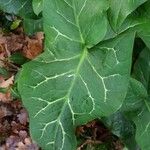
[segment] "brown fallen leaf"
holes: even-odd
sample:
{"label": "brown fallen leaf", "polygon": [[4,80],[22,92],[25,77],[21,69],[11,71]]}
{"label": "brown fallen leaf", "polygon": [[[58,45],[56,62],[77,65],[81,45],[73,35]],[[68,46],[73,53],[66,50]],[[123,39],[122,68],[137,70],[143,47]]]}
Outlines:
{"label": "brown fallen leaf", "polygon": [[23,109],[19,112],[21,113],[17,115],[18,119],[21,124],[26,125],[28,122],[28,115],[26,110],[24,109]]}
{"label": "brown fallen leaf", "polygon": [[0,53],[4,52],[5,48],[6,39],[5,38],[1,33],[0,36]]}
{"label": "brown fallen leaf", "polygon": [[19,137],[24,140],[27,136],[28,135],[26,131],[25,130],[21,130],[20,132],[19,130]]}
{"label": "brown fallen leaf", "polygon": [[35,36],[29,37],[24,34],[22,29],[18,30],[20,31],[14,33],[10,33],[7,35],[0,34],[0,55],[3,51],[7,57],[11,56],[12,53],[16,51],[19,51],[23,53],[25,57],[30,58],[28,59],[33,59],[39,55],[43,50],[43,41],[44,37],[43,32],[37,32]]}
{"label": "brown fallen leaf", "polygon": [[85,132],[84,127],[85,126],[80,126],[76,128],[76,135],[78,136]]}
{"label": "brown fallen leaf", "polygon": [[0,84],[1,89],[2,88],[6,88],[13,84],[14,78],[14,76],[11,76],[9,79],[5,80],[1,83]]}
{"label": "brown fallen leaf", "polygon": [[5,41],[6,47],[5,48],[10,52],[12,52],[17,51],[22,49],[25,41],[25,37],[23,33],[17,34],[11,33],[7,36],[5,36],[6,42]]}
{"label": "brown fallen leaf", "polygon": [[[7,109],[9,108],[2,106],[0,108],[0,119],[4,118],[3,117],[12,115],[12,112]],[[1,105],[1,104],[0,103],[0,105]]]}
{"label": "brown fallen leaf", "polygon": [[26,37],[26,41],[27,45],[23,47],[23,50],[24,56],[30,59],[34,59],[36,57],[40,54],[42,53],[43,49],[43,41],[44,37],[42,32],[38,32],[40,33],[37,33],[34,39],[32,38]]}
{"label": "brown fallen leaf", "polygon": [[4,55],[6,54],[4,52],[0,52],[0,67],[4,67],[5,65],[3,60],[5,59]]}
{"label": "brown fallen leaf", "polygon": [[18,149],[17,147],[16,150],[26,150],[26,147],[24,143],[23,142],[19,142],[17,145]]}
{"label": "brown fallen leaf", "polygon": [[[5,80],[4,81],[3,77],[0,77],[0,87],[3,88],[8,88],[9,89],[11,85],[12,85],[14,80],[14,76],[10,77],[9,79]],[[0,101],[4,102],[8,102],[11,101],[10,91],[9,90],[5,93],[0,93]]]}

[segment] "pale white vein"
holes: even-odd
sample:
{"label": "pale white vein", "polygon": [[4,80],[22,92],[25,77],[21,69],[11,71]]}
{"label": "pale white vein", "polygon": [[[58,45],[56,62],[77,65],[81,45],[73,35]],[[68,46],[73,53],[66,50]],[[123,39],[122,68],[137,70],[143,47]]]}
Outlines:
{"label": "pale white vein", "polygon": [[143,132],[140,136],[143,136],[147,131],[150,126],[150,121],[146,126],[144,131]]}
{"label": "pale white vein", "polygon": [[51,61],[46,61],[45,63],[49,64],[52,63],[59,62],[70,61],[80,57],[80,55],[78,55],[71,57],[67,58],[57,59],[57,58]]}
{"label": "pale white vein", "polygon": [[105,84],[104,77],[100,76],[100,75],[92,64],[90,60],[87,58],[88,61],[93,70],[97,75],[100,79],[101,79],[104,90],[104,102],[108,101],[107,100],[107,95],[108,89],[107,89]]}
{"label": "pale white vein", "polygon": [[57,120],[54,120],[48,123],[44,123],[46,124],[42,123],[44,124],[44,128],[40,129],[42,132],[40,139],[43,137],[46,130],[48,126],[53,124],[57,122]]}
{"label": "pale white vein", "polygon": [[90,115],[95,109],[95,105],[94,98],[93,98],[91,93],[86,82],[84,80],[82,76],[80,75],[81,80],[83,83],[88,93],[89,97],[92,101],[93,107],[91,111],[90,110]]}
{"label": "pale white vein", "polygon": [[70,103],[70,99],[68,97],[68,105],[70,109],[72,116],[73,125],[75,125],[75,117],[74,116],[75,114]]}
{"label": "pale white vein", "polygon": [[61,13],[57,10],[56,13],[57,11],[57,15],[58,13],[63,19],[64,17],[64,21],[65,20],[69,23],[76,27],[78,26],[69,20]]}
{"label": "pale white vein", "polygon": [[49,80],[56,79],[60,77],[62,77],[69,74],[73,72],[75,70],[70,70],[70,71],[59,74],[57,74],[54,76],[48,77],[44,76],[42,77],[45,77],[45,80],[44,80],[39,83],[38,83],[34,86],[32,87],[35,89],[41,85],[49,81]]}
{"label": "pale white vein", "polygon": [[50,102],[41,98],[34,97],[30,97],[33,99],[41,102],[45,102],[47,105],[38,111],[34,116],[34,118],[35,118],[45,110],[50,106],[54,104],[63,100],[64,100],[65,97],[64,97],[57,99],[53,100],[55,101]]}
{"label": "pale white vein", "polygon": [[120,62],[118,59],[117,54],[117,50],[113,49],[115,48],[104,47],[100,47],[106,49],[109,51],[112,51],[114,55],[116,62],[117,66]]}
{"label": "pale white vein", "polygon": [[11,0],[6,3],[3,5],[5,6],[11,3],[13,0]]}
{"label": "pale white vein", "polygon": [[63,0],[67,5],[73,9],[73,6],[69,4],[66,0]]}
{"label": "pale white vein", "polygon": [[62,124],[60,120],[59,119],[59,124],[61,128],[63,138],[62,136],[62,148],[61,146],[60,150],[63,150],[63,147],[65,142],[65,138],[66,132],[65,132]]}
{"label": "pale white vein", "polygon": [[82,12],[85,7],[88,0],[85,0],[82,7],[81,8],[78,14],[78,18],[80,16]]}
{"label": "pale white vein", "polygon": [[56,28],[53,26],[52,28],[50,25],[50,28],[57,32],[57,34],[53,42],[51,43],[54,43],[56,41],[59,36],[61,36],[71,41],[77,42],[81,42],[76,40],[75,40],[68,36],[62,33]]}
{"label": "pale white vein", "polygon": [[24,7],[29,0],[28,0],[22,5],[21,6],[18,10],[18,12]]}
{"label": "pale white vein", "polygon": [[52,142],[49,142],[45,145],[54,145],[55,141],[50,141]]}

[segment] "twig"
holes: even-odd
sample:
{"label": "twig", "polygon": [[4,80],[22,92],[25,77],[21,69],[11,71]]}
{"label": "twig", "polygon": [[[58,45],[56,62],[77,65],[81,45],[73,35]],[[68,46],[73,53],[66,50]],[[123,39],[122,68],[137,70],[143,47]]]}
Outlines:
{"label": "twig", "polygon": [[15,68],[17,72],[20,68],[12,63],[8,61],[0,59],[0,61],[1,61],[12,67],[14,70]]}
{"label": "twig", "polygon": [[104,142],[96,140],[87,139],[81,146],[76,149],[78,150],[82,150],[82,149],[85,145],[92,144],[92,145],[97,144],[102,144]]}

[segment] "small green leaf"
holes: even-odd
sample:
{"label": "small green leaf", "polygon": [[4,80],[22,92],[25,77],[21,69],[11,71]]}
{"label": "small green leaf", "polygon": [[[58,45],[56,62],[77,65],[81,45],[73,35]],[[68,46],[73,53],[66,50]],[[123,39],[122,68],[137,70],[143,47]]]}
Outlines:
{"label": "small green leaf", "polygon": [[33,19],[29,17],[30,18],[25,18],[23,21],[23,25],[25,33],[29,34],[27,35],[32,35],[37,32],[42,31],[43,31],[43,20],[44,19],[40,18]]}
{"label": "small green leaf", "polygon": [[21,65],[25,63],[26,61],[27,63],[27,58],[26,58],[19,52],[15,52],[17,53],[13,53],[9,58],[10,61],[16,64]]}
{"label": "small green leaf", "polygon": [[20,24],[21,22],[21,20],[18,20],[18,19],[14,21],[13,22],[10,27],[11,31],[12,30],[16,29]]}
{"label": "small green leaf", "polygon": [[0,93],[7,93],[8,90],[9,89],[5,88],[0,87]]}
{"label": "small green leaf", "polygon": [[11,95],[13,98],[14,99],[21,99],[21,97],[19,93],[17,88],[17,84],[16,84],[12,86],[10,90],[11,94]]}
{"label": "small green leaf", "polygon": [[0,75],[1,75],[7,78],[9,75],[9,73],[5,68],[1,67],[0,68]]}

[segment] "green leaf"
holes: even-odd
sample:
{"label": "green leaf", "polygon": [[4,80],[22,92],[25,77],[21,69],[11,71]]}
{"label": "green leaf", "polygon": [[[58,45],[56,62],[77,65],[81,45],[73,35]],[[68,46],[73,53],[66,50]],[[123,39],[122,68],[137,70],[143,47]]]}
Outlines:
{"label": "green leaf", "polygon": [[120,111],[117,112],[110,116],[102,119],[105,124],[110,130],[112,133],[120,138],[126,146],[127,147],[131,150],[133,150],[137,148],[137,144],[135,140],[135,130],[133,122],[132,122],[126,118],[124,114]]}
{"label": "green leaf", "polygon": [[0,10],[4,10],[2,11],[12,14],[10,13],[18,15],[17,14],[20,16],[24,16],[28,14],[33,12],[32,9],[31,5],[32,6],[31,0],[1,0],[0,3]]}
{"label": "green leaf", "polygon": [[43,18],[39,18],[35,19],[28,17],[26,17],[23,21],[23,25],[25,33],[29,34],[27,35],[32,35],[37,32],[42,31],[43,31]]}
{"label": "green leaf", "polygon": [[150,49],[150,28],[149,30],[150,22],[150,1],[148,1],[141,7],[140,8],[140,13],[142,18],[145,18],[145,23],[141,25],[138,32],[138,36],[144,41],[148,48],[149,47]]}
{"label": "green leaf", "polygon": [[[134,10],[135,11],[131,11],[132,10],[127,4],[132,2],[129,0],[128,2],[124,1],[120,0],[122,1],[110,1],[110,3],[114,6],[111,6],[111,4],[110,5],[110,7],[108,11],[108,22],[109,22],[107,26],[107,33],[105,37],[105,39],[108,39],[116,37],[117,35],[127,31],[129,30],[137,32],[141,34],[141,33],[145,32],[145,36],[147,31],[148,32],[149,19],[149,15],[147,14],[148,8],[145,8],[145,4],[146,6],[148,2],[142,3],[144,4],[137,6],[139,7]],[[116,17],[118,20],[118,24],[114,25],[114,21],[115,15],[117,12],[120,13],[121,11],[125,11],[126,12],[123,12],[125,16],[124,20],[121,16],[120,20],[118,15],[118,18],[116,15]],[[131,13],[124,10],[125,6],[124,8],[125,5],[129,8],[126,10],[130,10],[131,12]],[[122,7],[119,12],[118,11],[116,8],[116,6],[121,6]],[[113,7],[114,15],[112,11],[111,11],[112,7]],[[127,16],[125,15],[127,13],[129,13]],[[144,26],[147,26],[147,30],[145,29],[146,27]],[[132,1],[133,3],[137,3],[134,1],[134,2]],[[120,4],[118,5],[116,4],[118,3]],[[121,4],[122,2],[122,5],[120,5]],[[126,4],[124,4],[125,2]],[[119,22],[120,21],[122,22]]]}
{"label": "green leaf", "polygon": [[[55,40],[50,42],[57,42],[57,38],[58,39],[62,36],[67,40],[74,42],[80,42],[87,45],[87,47],[91,47],[96,44],[103,39],[107,31],[107,18],[106,11],[108,8],[108,2],[105,0],[100,0],[102,1],[96,0],[92,1],[92,3],[88,0],[80,0],[75,1],[71,0],[70,2],[66,1],[58,1],[58,0],[54,3],[53,1],[46,2],[48,1],[44,1],[44,8],[43,15],[45,22],[45,31],[51,32],[48,34],[52,34],[52,36],[56,36]],[[101,29],[102,30],[97,30],[97,29]],[[53,19],[56,18],[58,19]]]}
{"label": "green leaf", "polygon": [[4,88],[0,87],[0,93],[7,93],[8,89],[9,88]]}
{"label": "green leaf", "polygon": [[11,97],[12,95],[13,99],[18,99],[16,100],[21,99],[21,97],[19,93],[17,88],[17,84],[15,84],[11,87],[10,91],[11,93]]}
{"label": "green leaf", "polygon": [[0,68],[0,75],[1,75],[7,78],[9,75],[9,73],[5,68],[1,67]]}
{"label": "green leaf", "polygon": [[[3,11],[8,13],[18,15],[16,16],[22,17],[23,21],[23,24],[24,30],[27,34],[31,35],[35,33],[36,32],[41,31],[43,30],[42,25],[42,19],[40,15],[37,17],[34,13],[32,6],[32,1],[30,0],[1,0],[0,3],[0,10],[4,10]],[[14,28],[14,25],[16,26],[16,24],[14,24],[11,27],[12,28]]]}
{"label": "green leaf", "polygon": [[[100,43],[103,39],[107,30],[106,25],[107,25],[106,12],[108,8],[107,1],[91,0],[93,1],[73,0],[55,0],[45,0],[43,4],[43,9],[45,41],[45,52],[36,59],[31,62],[24,65],[18,80],[18,88],[22,98],[23,102],[29,113],[31,134],[33,138],[37,141],[42,148],[46,150],[52,149],[61,150],[75,150],[76,148],[75,127],[97,117],[107,116],[115,112],[121,107],[127,91],[129,76],[130,72],[134,33],[129,33],[123,34],[113,39]],[[98,46],[93,46],[98,43]]]}
{"label": "green leaf", "polygon": [[[75,145],[71,145],[71,143],[75,144],[74,130],[75,124],[84,123],[95,117],[106,116],[111,114],[120,108],[126,93],[128,84],[128,78],[127,74],[129,74],[130,62],[124,62],[127,58],[131,57],[131,52],[133,36],[125,35],[119,41],[115,39],[114,42],[108,42],[100,46],[103,46],[89,50],[85,49],[79,51],[77,55],[70,57],[69,55],[64,58],[58,58],[54,60],[50,60],[51,55],[49,52],[49,62],[47,59],[48,52],[44,54],[35,61],[28,64],[24,65],[19,81],[19,90],[25,105],[30,115],[30,126],[33,138],[37,140],[45,150],[49,147],[58,146],[57,149],[65,149],[68,147],[75,150]],[[128,48],[120,43],[125,43],[128,41],[130,47]],[[35,128],[35,122],[37,122],[36,128],[36,132],[34,132]],[[115,48],[119,51],[115,53]],[[108,47],[108,45],[112,45],[112,47]],[[123,55],[125,51],[127,55]],[[64,54],[67,55],[67,50]],[[118,58],[113,56],[118,55]],[[62,141],[59,144],[58,141]],[[32,108],[36,105],[36,107]]]}
{"label": "green leaf", "polygon": [[33,8],[35,14],[38,15],[42,12],[43,8],[43,0],[32,0],[32,4]]}
{"label": "green leaf", "polygon": [[142,83],[132,78],[131,77],[130,81],[127,94],[124,102],[121,108],[121,111],[129,112],[133,112],[136,111],[142,107],[143,103],[143,99],[147,98],[148,94],[147,95],[147,90],[145,88]]}
{"label": "green leaf", "polygon": [[142,4],[148,0],[133,0],[135,1],[131,0],[110,0],[110,8],[108,13],[109,15],[109,19],[112,26],[115,31],[117,31],[117,30],[122,24],[127,17],[128,16],[138,7]]}
{"label": "green leaf", "polygon": [[149,88],[150,90],[149,86],[150,80],[150,66],[149,68],[150,62],[149,64],[150,58],[150,50],[147,48],[146,48],[140,53],[139,57],[136,62],[134,66],[133,76],[144,85],[148,92],[149,94]]}
{"label": "green leaf", "polygon": [[134,79],[135,80],[131,79],[133,80],[130,80],[130,87],[131,85],[132,89],[129,88],[127,96],[125,100],[121,109],[121,110],[125,112],[126,116],[131,120],[133,120],[136,126],[136,133],[135,138],[138,144],[142,150],[149,150],[150,144],[148,139],[150,138],[150,109],[149,100],[146,89],[145,88],[142,84]]}
{"label": "green leaf", "polygon": [[26,58],[19,52],[17,52],[13,54],[9,57],[9,60],[16,64],[21,65],[25,63],[26,61],[27,63],[27,58]]}
{"label": "green leaf", "polygon": [[10,27],[11,31],[12,30],[16,29],[20,24],[21,22],[21,20],[18,20],[18,19],[14,21],[13,22]]}
{"label": "green leaf", "polygon": [[[143,106],[139,107],[138,111],[134,112],[132,116],[132,119],[136,125],[136,139],[139,145],[142,150],[149,150],[150,144],[149,140],[147,139],[150,139],[150,100],[148,95],[149,93],[149,88],[150,72],[149,67],[150,53],[148,48],[145,48],[140,54],[138,59],[137,60],[135,64],[133,73],[135,78],[143,83],[144,86],[147,91],[147,96],[143,93],[146,93],[142,90],[141,89],[139,93],[142,94],[142,92],[145,96],[142,98]],[[134,88],[136,89],[136,85]],[[125,102],[126,104],[126,101]]]}
{"label": "green leaf", "polygon": [[[148,22],[144,23],[146,24],[141,25],[141,29],[138,33],[138,35],[145,43],[150,50],[150,28],[149,30],[150,25],[150,21]],[[149,11],[150,11],[150,10],[149,9]]]}
{"label": "green leaf", "polygon": [[136,117],[133,118],[133,120],[136,125],[136,138],[137,142],[142,150],[149,150],[150,146],[150,141],[149,143],[150,135],[150,104],[149,100],[147,101],[148,100],[144,100],[145,102],[145,106],[142,107],[137,114]]}

